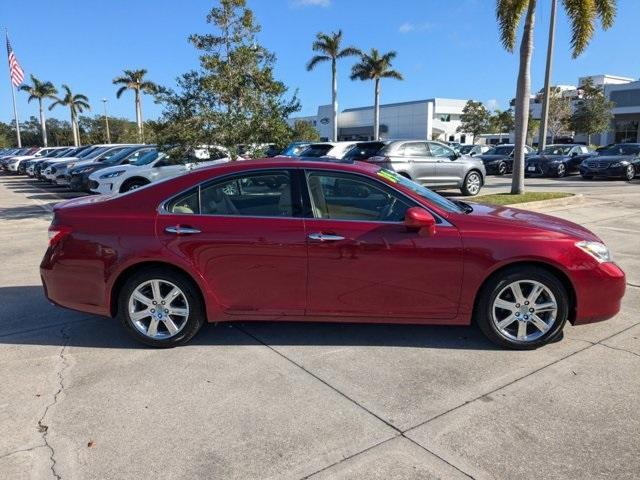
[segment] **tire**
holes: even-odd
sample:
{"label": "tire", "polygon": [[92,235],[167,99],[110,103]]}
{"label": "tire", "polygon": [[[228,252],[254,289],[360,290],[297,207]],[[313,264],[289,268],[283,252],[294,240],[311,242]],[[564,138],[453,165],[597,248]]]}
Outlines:
{"label": "tire", "polygon": [[556,175],[559,178],[561,178],[565,176],[566,174],[566,168],[564,164],[560,163],[557,168]]}
{"label": "tire", "polygon": [[[206,319],[204,307],[199,290],[192,280],[185,275],[160,267],[150,267],[137,272],[127,279],[120,291],[118,299],[118,317],[126,330],[137,340],[152,347],[167,348],[185,344],[200,330]],[[161,301],[166,301],[164,313],[156,307],[162,306]],[[152,321],[155,326],[155,335],[149,331]],[[154,281],[159,286],[157,295],[154,291]],[[180,293],[167,298],[174,289]],[[170,310],[177,313],[167,313]]]}
{"label": "tire", "polygon": [[508,173],[507,171],[508,169],[507,164],[504,162],[500,162],[497,167],[497,175],[504,175]]}
{"label": "tire", "polygon": [[410,180],[411,180],[411,176],[405,172],[399,172],[399,175]]}
{"label": "tire", "polygon": [[[558,340],[568,317],[569,307],[569,295],[561,281],[552,273],[543,268],[533,266],[508,268],[489,280],[480,292],[474,316],[476,322],[486,337],[494,343],[503,347],[519,350],[530,350]],[[522,296],[519,300],[511,289],[514,284],[519,284]],[[543,288],[534,299],[534,288]],[[496,304],[504,305],[507,309]],[[530,309],[534,309],[533,316]]]}
{"label": "tire", "polygon": [[122,185],[120,189],[120,193],[122,193],[137,189],[150,183],[149,181],[141,179],[133,179],[127,181]]}
{"label": "tire", "polygon": [[634,165],[628,165],[625,169],[625,174],[624,176],[626,181],[631,181],[635,178],[635,174],[636,174]]}
{"label": "tire", "polygon": [[461,193],[466,196],[473,196],[477,195],[480,191],[483,185],[483,180],[481,175],[478,171],[472,170],[466,175],[461,188]]}

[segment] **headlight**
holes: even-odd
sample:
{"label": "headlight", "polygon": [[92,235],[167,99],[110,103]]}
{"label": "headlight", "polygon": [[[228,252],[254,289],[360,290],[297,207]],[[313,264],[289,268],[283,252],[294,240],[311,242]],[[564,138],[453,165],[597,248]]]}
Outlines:
{"label": "headlight", "polygon": [[100,176],[100,179],[104,179],[113,178],[117,177],[121,175],[126,171],[124,170],[119,170],[121,171],[116,171],[105,174]]}
{"label": "headlight", "polygon": [[81,169],[71,173],[78,174],[83,174],[88,173],[94,170],[94,169],[90,167],[86,167],[88,168]]}
{"label": "headlight", "polygon": [[620,161],[612,163],[610,166],[610,168],[615,168],[625,166],[629,164],[629,162],[625,160],[624,161]]}
{"label": "headlight", "polygon": [[594,258],[600,263],[605,262],[611,262],[611,255],[609,250],[607,246],[602,243],[598,242],[586,241],[582,241],[575,244],[575,245],[582,250],[590,255]]}

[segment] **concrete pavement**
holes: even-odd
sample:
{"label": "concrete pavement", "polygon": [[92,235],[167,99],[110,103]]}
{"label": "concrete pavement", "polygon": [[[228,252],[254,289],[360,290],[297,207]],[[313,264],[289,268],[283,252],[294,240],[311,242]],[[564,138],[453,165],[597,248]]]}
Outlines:
{"label": "concrete pavement", "polygon": [[[415,479],[432,478],[637,478],[640,471],[640,375],[640,286],[638,239],[640,232],[640,183],[535,179],[531,189],[581,191],[588,198],[579,205],[544,211],[583,224],[605,239],[628,276],[629,285],[622,312],[612,321],[565,329],[565,340],[532,352],[501,351],[489,344],[475,328],[405,326],[254,323],[208,326],[187,346],[166,351],[145,349],[127,337],[117,322],[50,306],[43,298],[37,268],[46,244],[50,205],[59,200],[61,189],[43,189],[24,178],[0,176],[0,335],[0,478],[126,479],[131,478]],[[505,190],[508,179],[492,179],[486,192]]]}

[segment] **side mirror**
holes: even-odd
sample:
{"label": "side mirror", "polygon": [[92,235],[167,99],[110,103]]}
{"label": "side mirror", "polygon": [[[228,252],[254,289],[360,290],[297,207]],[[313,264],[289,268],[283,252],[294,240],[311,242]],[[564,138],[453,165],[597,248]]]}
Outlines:
{"label": "side mirror", "polygon": [[404,223],[407,229],[418,230],[421,235],[428,236],[433,236],[436,232],[436,220],[430,212],[420,207],[412,207],[406,211]]}

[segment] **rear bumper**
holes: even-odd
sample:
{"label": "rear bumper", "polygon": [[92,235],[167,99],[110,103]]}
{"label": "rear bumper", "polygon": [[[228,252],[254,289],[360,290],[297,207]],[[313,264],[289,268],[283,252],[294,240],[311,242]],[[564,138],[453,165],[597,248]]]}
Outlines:
{"label": "rear bumper", "polygon": [[576,311],[574,325],[587,324],[607,320],[613,317],[620,311],[621,303],[626,287],[626,278],[624,272],[614,262],[600,263],[596,268],[573,273],[576,278]]}

